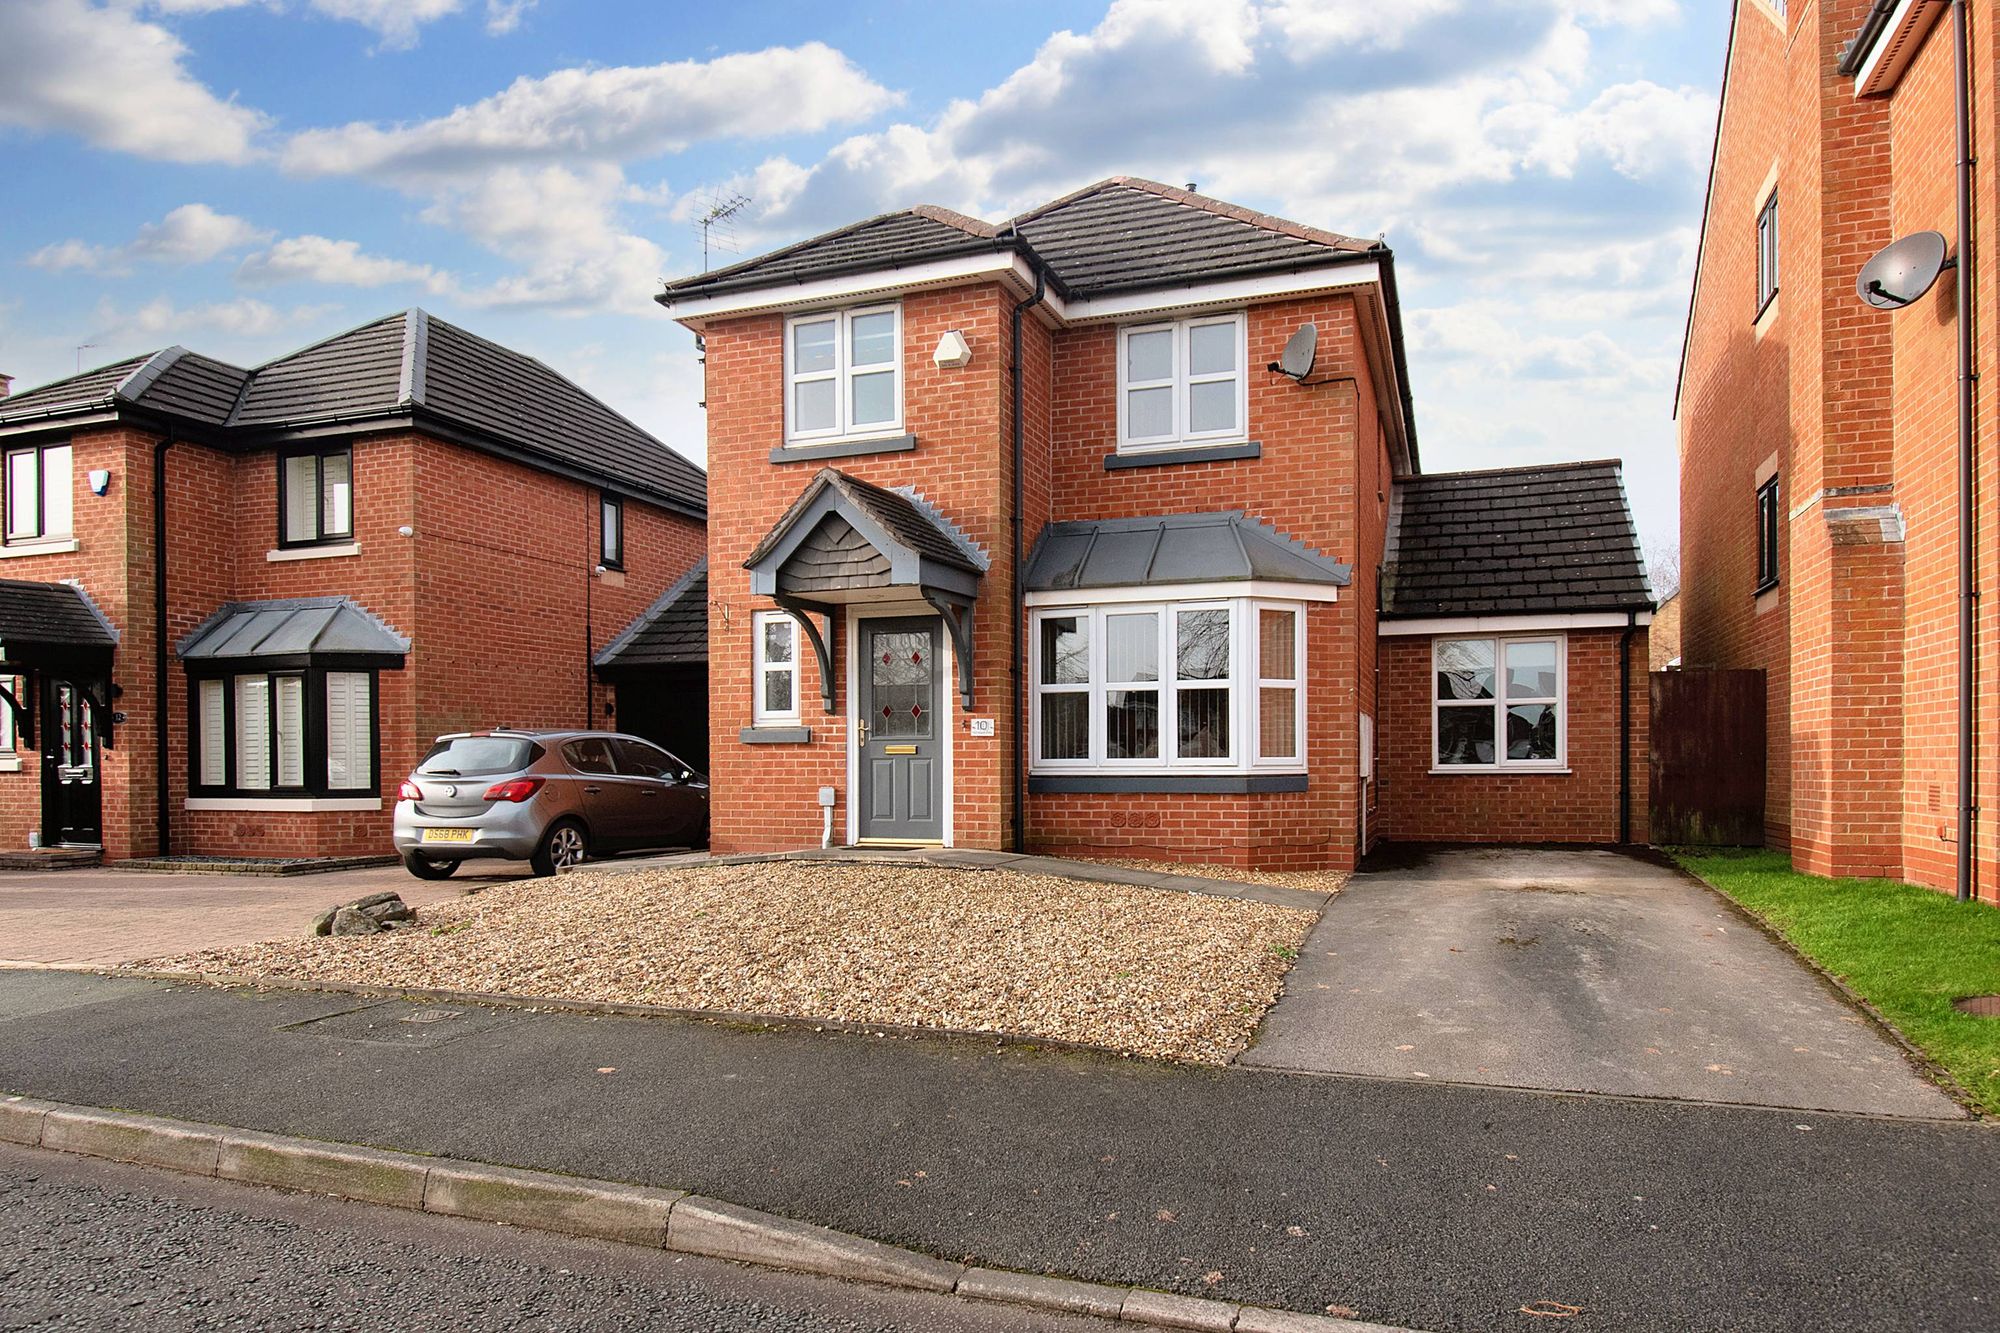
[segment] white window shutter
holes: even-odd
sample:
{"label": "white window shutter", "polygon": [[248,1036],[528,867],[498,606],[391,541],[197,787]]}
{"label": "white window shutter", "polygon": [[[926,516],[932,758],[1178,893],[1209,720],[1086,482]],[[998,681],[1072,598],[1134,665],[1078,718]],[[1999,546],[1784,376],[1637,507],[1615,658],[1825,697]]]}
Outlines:
{"label": "white window shutter", "polygon": [[221,787],[227,782],[226,756],[227,752],[225,701],[226,683],[218,678],[200,681],[198,731],[199,753],[199,784],[208,787]]}
{"label": "white window shutter", "polygon": [[305,779],[303,745],[305,724],[303,710],[303,679],[297,676],[274,677],[276,695],[277,785],[283,787],[303,787]]}
{"label": "white window shutter", "polygon": [[327,677],[327,783],[329,790],[355,790],[370,787],[374,777],[374,759],[370,731],[371,676],[362,672],[328,672]]}
{"label": "white window shutter", "polygon": [[271,786],[269,710],[269,677],[257,675],[236,677],[237,786],[244,790],[267,789]]}

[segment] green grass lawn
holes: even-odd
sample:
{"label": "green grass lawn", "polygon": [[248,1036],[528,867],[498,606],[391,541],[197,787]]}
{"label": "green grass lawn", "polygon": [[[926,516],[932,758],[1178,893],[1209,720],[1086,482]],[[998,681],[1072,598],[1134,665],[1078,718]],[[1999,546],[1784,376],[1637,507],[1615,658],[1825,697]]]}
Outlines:
{"label": "green grass lawn", "polygon": [[2000,1115],[2000,1019],[1972,1017],[1955,1011],[1951,1001],[1962,996],[2000,993],[2000,912],[1987,904],[1959,904],[1949,895],[1892,880],[1823,878],[1793,871],[1784,853],[1767,850],[1675,851],[1683,866],[1771,925],[1793,946],[1862,996],[1907,1038],[1957,1079],[1984,1113]]}

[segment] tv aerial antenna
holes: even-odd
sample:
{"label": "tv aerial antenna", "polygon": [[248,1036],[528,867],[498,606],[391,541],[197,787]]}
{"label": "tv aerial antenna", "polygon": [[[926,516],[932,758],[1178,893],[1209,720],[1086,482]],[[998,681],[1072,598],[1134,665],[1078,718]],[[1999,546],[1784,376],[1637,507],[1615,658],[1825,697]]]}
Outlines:
{"label": "tv aerial antenna", "polygon": [[710,205],[697,222],[702,235],[703,273],[709,270],[711,247],[735,251],[734,219],[751,201],[749,197],[732,191],[726,196],[718,194],[711,199]]}

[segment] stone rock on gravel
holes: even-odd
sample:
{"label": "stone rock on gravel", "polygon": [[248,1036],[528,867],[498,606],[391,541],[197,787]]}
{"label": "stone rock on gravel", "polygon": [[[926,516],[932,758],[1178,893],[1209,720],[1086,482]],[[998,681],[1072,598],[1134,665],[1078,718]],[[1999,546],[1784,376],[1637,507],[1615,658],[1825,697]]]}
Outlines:
{"label": "stone rock on gravel", "polygon": [[396,893],[392,891],[373,894],[346,904],[327,909],[316,917],[309,928],[308,937],[365,935],[376,933],[385,928],[407,927],[416,923],[416,912]]}
{"label": "stone rock on gravel", "polygon": [[366,913],[356,908],[344,906],[336,910],[331,920],[330,933],[335,936],[346,936],[377,934],[384,929],[382,924]]}

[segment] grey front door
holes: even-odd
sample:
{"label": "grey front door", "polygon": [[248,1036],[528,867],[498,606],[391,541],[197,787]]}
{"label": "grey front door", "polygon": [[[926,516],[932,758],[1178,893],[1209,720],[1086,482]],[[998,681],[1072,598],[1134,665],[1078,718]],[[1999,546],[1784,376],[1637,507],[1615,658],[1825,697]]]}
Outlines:
{"label": "grey front door", "polygon": [[943,836],[943,747],[947,742],[937,718],[940,676],[938,661],[941,623],[935,617],[865,620],[861,622],[859,688],[859,831],[861,839],[907,842],[940,842]]}

